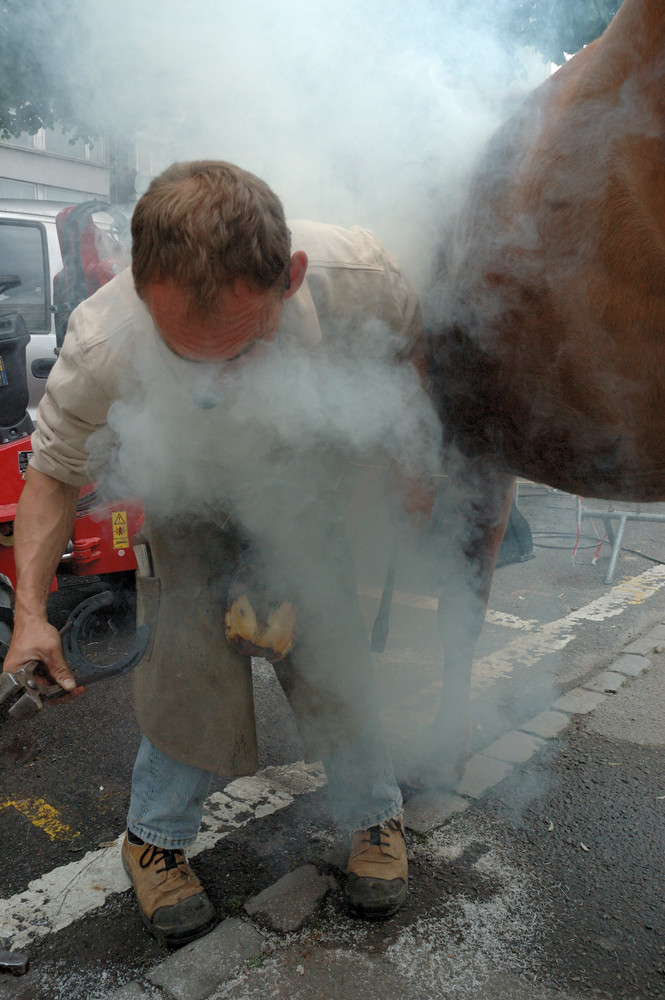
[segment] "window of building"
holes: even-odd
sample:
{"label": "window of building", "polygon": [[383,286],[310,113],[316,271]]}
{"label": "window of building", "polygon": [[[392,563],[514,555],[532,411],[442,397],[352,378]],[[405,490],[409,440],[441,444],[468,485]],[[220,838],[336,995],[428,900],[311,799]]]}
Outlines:
{"label": "window of building", "polygon": [[73,203],[77,203],[92,200],[107,200],[98,194],[57,187],[46,185],[40,185],[40,197],[45,199]]}
{"label": "window of building", "polygon": [[98,164],[105,164],[106,160],[105,142],[102,136],[88,144],[79,138],[70,144],[70,134],[64,134],[57,129],[51,130],[40,129],[35,135],[23,133],[18,137],[2,140],[2,144],[40,151]]}
{"label": "window of building", "polygon": [[23,132],[18,136],[7,139],[3,139],[2,142],[8,145],[16,146],[29,149],[42,148],[42,146],[36,146],[36,135]]}
{"label": "window of building", "polygon": [[86,160],[86,145],[80,138],[70,143],[69,136],[56,130],[47,130],[45,133],[45,143],[44,148],[46,152],[57,154],[78,159]]}
{"label": "window of building", "polygon": [[37,197],[37,186],[33,183],[0,177],[0,198],[22,198],[33,199]]}

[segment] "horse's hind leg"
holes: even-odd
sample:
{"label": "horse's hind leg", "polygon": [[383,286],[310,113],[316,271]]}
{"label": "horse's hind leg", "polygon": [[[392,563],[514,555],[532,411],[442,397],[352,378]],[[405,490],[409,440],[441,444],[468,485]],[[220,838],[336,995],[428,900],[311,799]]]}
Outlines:
{"label": "horse's hind leg", "polygon": [[438,610],[438,626],[443,645],[444,674],[441,701],[436,717],[427,730],[416,758],[407,764],[410,784],[444,787],[456,784],[468,754],[470,739],[471,672],[475,646],[484,621],[495,563],[509,516],[515,478],[498,472],[486,463],[467,460],[458,455],[452,464],[450,479],[437,518],[436,530],[441,572],[441,586]]}

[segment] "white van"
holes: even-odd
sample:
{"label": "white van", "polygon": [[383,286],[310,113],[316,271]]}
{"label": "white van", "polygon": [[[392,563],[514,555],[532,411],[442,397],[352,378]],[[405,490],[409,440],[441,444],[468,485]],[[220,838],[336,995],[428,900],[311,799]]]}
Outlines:
{"label": "white van", "polygon": [[[14,199],[0,199],[0,275],[17,275],[21,284],[5,290],[0,296],[0,313],[4,310],[15,310],[22,314],[31,337],[26,352],[26,364],[29,395],[29,412],[34,420],[37,406],[44,391],[45,379],[56,358],[56,332],[53,302],[53,278],[63,269],[62,257],[56,227],[56,217],[64,209],[71,206],[71,202],[62,202]],[[95,225],[108,233],[116,221],[103,211],[93,215]]]}
{"label": "white van", "polygon": [[[16,310],[22,314],[31,336],[26,352],[26,363],[29,393],[29,410],[34,420],[37,405],[44,391],[44,378],[56,357],[56,342],[53,303],[53,276],[62,269],[62,260],[56,229],[56,215],[68,205],[58,202],[8,199],[0,201],[0,275],[17,275],[22,283],[16,287],[8,289],[0,297],[0,309]],[[33,369],[42,374],[41,379],[34,376]]]}

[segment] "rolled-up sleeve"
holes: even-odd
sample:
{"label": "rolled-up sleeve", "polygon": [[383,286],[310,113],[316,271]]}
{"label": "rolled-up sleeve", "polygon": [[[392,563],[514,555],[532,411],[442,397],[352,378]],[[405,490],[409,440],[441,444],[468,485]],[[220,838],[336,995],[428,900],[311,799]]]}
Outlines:
{"label": "rolled-up sleeve", "polygon": [[85,485],[91,478],[87,467],[88,459],[87,441],[92,433],[105,425],[111,400],[95,377],[92,353],[83,349],[85,316],[81,310],[76,310],[72,315],[61,352],[48,378],[44,395],[39,405],[36,428],[32,435],[32,457],[29,463],[37,470],[69,485]]}

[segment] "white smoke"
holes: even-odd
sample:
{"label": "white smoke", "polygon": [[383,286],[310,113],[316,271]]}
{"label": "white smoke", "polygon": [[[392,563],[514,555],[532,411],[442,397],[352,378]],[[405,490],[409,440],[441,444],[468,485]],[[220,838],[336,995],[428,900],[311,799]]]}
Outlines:
{"label": "white smoke", "polygon": [[93,19],[92,33],[105,65],[111,46],[117,71],[106,83],[105,101],[116,108],[122,130],[121,110],[138,106],[154,137],[170,141],[171,159],[216,158],[231,160],[264,178],[285,201],[287,216],[373,228],[419,285],[423,285],[446,218],[460,201],[471,163],[513,98],[544,78],[547,68],[533,54],[519,64],[499,39],[502,1],[489,6],[476,0],[416,0],[408,4],[395,0],[294,0],[286,5],[269,0],[116,0],[112,5],[90,4],[86,15]]}
{"label": "white smoke", "polygon": [[[130,399],[112,404],[108,425],[115,439],[112,466],[99,469],[108,492],[114,495],[141,495],[154,513],[170,518],[186,510],[189,516],[218,517],[222,510],[250,531],[267,528],[275,512],[276,493],[280,491],[293,524],[300,510],[343,480],[349,461],[369,457],[397,464],[406,476],[437,471],[440,444],[438,421],[413,368],[370,357],[349,359],[312,351],[282,351],[279,344],[271,344],[260,359],[239,367],[235,362],[204,366],[169,357],[162,366],[137,364],[142,373],[137,390]],[[105,430],[90,441],[94,461],[108,462],[108,438]]]}

